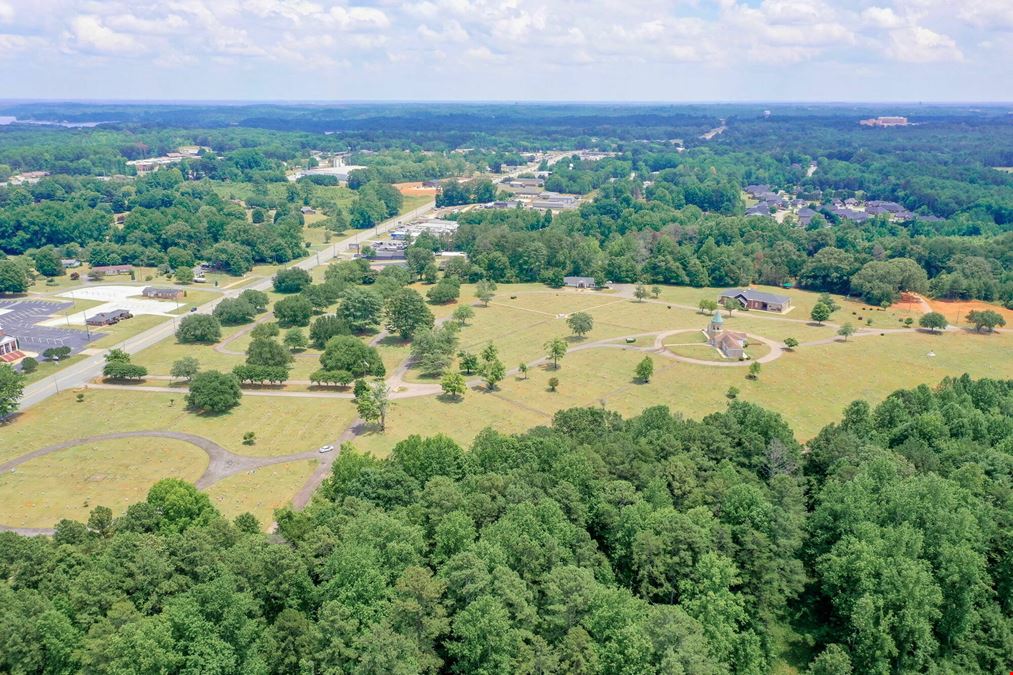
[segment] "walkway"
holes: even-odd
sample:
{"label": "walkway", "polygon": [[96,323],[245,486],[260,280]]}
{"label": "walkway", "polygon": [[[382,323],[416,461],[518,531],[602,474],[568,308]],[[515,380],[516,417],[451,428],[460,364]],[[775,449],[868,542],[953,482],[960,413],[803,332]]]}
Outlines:
{"label": "walkway", "polygon": [[[0,464],[0,473],[8,472],[29,461],[66,449],[88,443],[110,440],[147,437],[164,438],[185,442],[200,448],[209,456],[209,463],[202,475],[194,482],[197,489],[204,490],[224,479],[234,475],[268,466],[294,461],[320,458],[324,456],[316,450],[286,455],[261,457],[234,454],[215,442],[203,437],[181,432],[152,430],[148,431],[117,432],[76,438],[47,446]],[[0,531],[11,531],[30,536],[54,533],[52,528],[17,528],[0,524]],[[329,467],[334,458],[328,458],[320,464]],[[322,471],[319,466],[314,475]]]}

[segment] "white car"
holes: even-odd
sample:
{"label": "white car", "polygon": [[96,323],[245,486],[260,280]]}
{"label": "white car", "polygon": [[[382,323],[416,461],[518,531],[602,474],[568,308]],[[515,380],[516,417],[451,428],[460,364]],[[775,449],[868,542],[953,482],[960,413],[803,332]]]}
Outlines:
{"label": "white car", "polygon": [[334,446],[332,445],[324,445],[319,448],[318,452],[321,453],[325,453],[330,452],[334,450]]}

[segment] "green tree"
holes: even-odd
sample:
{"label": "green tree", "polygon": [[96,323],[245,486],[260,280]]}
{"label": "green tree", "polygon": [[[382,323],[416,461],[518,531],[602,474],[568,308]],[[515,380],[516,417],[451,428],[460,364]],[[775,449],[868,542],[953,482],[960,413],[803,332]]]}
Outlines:
{"label": "green tree", "polygon": [[292,352],[299,352],[303,351],[309,346],[309,342],[304,332],[298,328],[292,328],[287,331],[283,340],[284,345]]}
{"label": "green tree", "polygon": [[658,285],[653,285],[650,290],[652,298],[657,299],[660,295],[662,290]]}
{"label": "green tree", "polygon": [[134,380],[141,379],[146,376],[148,371],[145,367],[122,360],[111,360],[106,362],[103,368],[103,377],[115,380]]}
{"label": "green tree", "polygon": [[330,338],[340,335],[349,335],[352,331],[344,319],[331,315],[324,315],[314,319],[310,328],[309,337],[310,341],[315,348],[319,349],[323,349]]}
{"label": "green tree", "polygon": [[405,252],[407,264],[409,269],[416,278],[421,278],[425,269],[434,262],[434,254],[432,250],[413,245],[408,247]]}
{"label": "green tree", "polygon": [[422,328],[416,332],[411,349],[412,361],[419,369],[422,374],[429,375],[437,375],[441,373],[449,366],[453,359],[457,343],[457,332],[448,325],[436,328]]}
{"label": "green tree", "polygon": [[[444,304],[456,301],[460,295],[460,281],[455,277],[445,277],[427,291],[426,296],[429,302],[436,304]],[[461,309],[466,308],[462,306],[456,309]]]}
{"label": "green tree", "polygon": [[38,369],[38,362],[35,358],[29,357],[25,357],[20,363],[21,372],[26,375],[33,373]]}
{"label": "green tree", "polygon": [[646,356],[637,364],[635,371],[635,377],[644,383],[648,383],[654,371],[654,367],[652,359],[648,356]]}
{"label": "green tree", "polygon": [[10,259],[0,259],[0,293],[23,293],[27,291],[31,281],[25,269],[15,261]]}
{"label": "green tree", "polygon": [[312,283],[312,278],[307,270],[301,268],[293,267],[278,271],[272,280],[272,284],[275,291],[279,293],[298,293],[308,286]]}
{"label": "green tree", "polygon": [[754,380],[758,379],[761,368],[761,364],[755,361],[749,364],[747,378]]}
{"label": "green tree", "polygon": [[462,351],[458,353],[459,364],[463,373],[470,374],[477,372],[479,369],[479,357],[473,353]]}
{"label": "green tree", "polygon": [[726,310],[728,316],[731,317],[733,312],[736,310],[741,309],[741,305],[736,299],[732,298],[726,298],[721,302],[721,306]]}
{"label": "green tree", "polygon": [[370,375],[377,377],[384,377],[385,369],[382,359],[376,349],[367,345],[361,340],[353,336],[341,335],[329,339],[320,358],[321,367],[328,371],[347,371],[357,377],[364,377]]}
{"label": "green tree", "polygon": [[187,285],[193,283],[195,277],[193,268],[188,266],[183,266],[175,269],[174,273],[175,281],[180,284]]}
{"label": "green tree", "polygon": [[113,516],[110,508],[102,506],[98,506],[89,513],[88,528],[100,536],[104,537],[109,535],[113,522]]}
{"label": "green tree", "polygon": [[308,326],[313,313],[313,304],[301,294],[279,299],[275,304],[273,311],[279,325],[283,328]]}
{"label": "green tree", "polygon": [[250,335],[252,339],[263,338],[276,338],[280,333],[279,325],[275,322],[258,322],[251,330]]}
{"label": "green tree", "polygon": [[646,287],[642,284],[637,284],[634,291],[634,295],[638,302],[642,302],[648,297],[649,293]]}
{"label": "green tree", "polygon": [[465,379],[461,373],[452,371],[448,371],[441,377],[441,388],[444,395],[452,398],[459,399],[463,396],[467,388]]}
{"label": "green tree", "polygon": [[434,323],[434,316],[419,293],[410,288],[401,288],[388,298],[385,307],[386,329],[397,334],[404,340],[409,340],[419,328],[431,328]]}
{"label": "green tree", "polygon": [[830,318],[831,312],[830,308],[826,305],[821,303],[817,303],[813,307],[810,314],[810,318],[818,324],[822,326],[822,323]]}
{"label": "green tree", "polygon": [[565,339],[556,337],[546,342],[544,346],[548,359],[552,361],[554,369],[559,369],[559,360],[565,356],[567,352],[567,345]]}
{"label": "green tree", "polygon": [[718,302],[712,299],[707,298],[705,299],[701,299],[698,304],[698,307],[702,313],[713,314],[719,307]]}
{"label": "green tree", "polygon": [[452,319],[463,326],[467,325],[468,320],[474,317],[474,311],[472,307],[468,305],[461,305],[456,307],[452,315]]}
{"label": "green tree", "polygon": [[849,337],[855,333],[855,328],[850,322],[846,322],[838,329],[837,334],[843,337],[845,342],[847,341]]}
{"label": "green tree", "polygon": [[291,352],[275,340],[266,338],[254,338],[246,349],[246,361],[247,365],[264,366],[289,366],[293,359]]}
{"label": "green tree", "polygon": [[247,303],[254,308],[255,313],[260,313],[265,312],[270,302],[268,295],[262,291],[251,289],[246,289],[239,294],[238,299]]}
{"label": "green tree", "polygon": [[24,377],[9,365],[5,364],[0,364],[0,420],[4,420],[18,409],[18,405],[23,394],[24,384]]}
{"label": "green tree", "polygon": [[966,320],[974,326],[977,332],[991,332],[998,327],[1004,327],[1006,322],[1003,316],[994,310],[972,310],[965,316]]}
{"label": "green tree", "polygon": [[215,307],[212,314],[219,322],[222,325],[240,325],[248,323],[252,321],[256,313],[254,307],[244,300],[239,298],[233,299],[227,298],[220,301]]}
{"label": "green tree", "polygon": [[548,383],[548,388],[550,392],[556,392],[560,382],[557,377],[554,376],[549,378]]}
{"label": "green tree", "polygon": [[381,379],[377,379],[363,391],[356,394],[355,402],[359,417],[369,423],[377,423],[381,432],[385,430],[385,424],[390,402],[390,387]]}
{"label": "green tree", "polygon": [[352,285],[342,294],[342,301],[338,311],[339,316],[354,333],[374,332],[381,322],[384,301],[380,294],[374,290]]}
{"label": "green tree", "polygon": [[218,513],[212,505],[208,496],[204,493],[197,490],[191,483],[178,479],[171,478],[161,480],[151,487],[148,493],[146,502],[155,512],[159,529],[164,532],[181,532],[190,528],[206,525],[218,517]]}
{"label": "green tree", "polygon": [[572,333],[582,338],[593,329],[594,321],[592,316],[585,312],[576,312],[567,317],[567,323]]}
{"label": "green tree", "polygon": [[212,344],[218,342],[221,337],[221,325],[215,317],[205,314],[189,314],[180,320],[176,335],[177,340],[181,343],[189,343]]}
{"label": "green tree", "polygon": [[493,298],[497,289],[497,286],[495,282],[487,279],[483,279],[478,281],[475,287],[475,297],[479,299],[483,304],[484,306],[488,306],[490,302]]}
{"label": "green tree", "polygon": [[189,386],[189,392],[185,397],[188,407],[194,410],[218,414],[226,412],[239,404],[242,394],[239,381],[235,376],[214,370],[197,373],[192,379]]}
{"label": "green tree", "polygon": [[789,337],[785,338],[783,342],[786,350],[792,351],[798,347],[800,343],[795,337]]}
{"label": "green tree", "polygon": [[478,367],[478,372],[485,382],[488,390],[495,390],[497,383],[505,377],[506,373],[505,367],[498,357],[498,350],[490,343],[483,350],[481,357],[481,362]]}
{"label": "green tree", "polygon": [[946,329],[948,323],[944,315],[938,312],[928,312],[920,317],[919,324],[921,327],[930,329],[933,333]]}
{"label": "green tree", "polygon": [[523,362],[521,362],[518,367],[518,371],[522,376],[524,380],[528,379],[529,368],[527,364]]}
{"label": "green tree", "polygon": [[60,257],[52,247],[38,250],[31,256],[34,264],[35,270],[43,276],[51,278],[60,276],[64,274],[64,269]]}
{"label": "green tree", "polygon": [[852,663],[847,651],[839,644],[829,644],[810,664],[806,671],[807,675],[852,675],[853,671]]}

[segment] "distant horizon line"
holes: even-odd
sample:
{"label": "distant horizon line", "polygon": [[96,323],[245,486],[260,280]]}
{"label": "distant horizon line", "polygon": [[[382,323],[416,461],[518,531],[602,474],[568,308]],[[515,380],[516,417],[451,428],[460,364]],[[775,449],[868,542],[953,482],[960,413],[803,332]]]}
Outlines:
{"label": "distant horizon line", "polygon": [[894,100],[775,100],[749,99],[676,100],[542,99],[255,99],[222,99],[204,98],[182,99],[98,98],[78,98],[13,97],[0,99],[0,105],[30,104],[34,103],[55,104],[131,105],[296,105],[324,106],[329,105],[414,104],[503,105],[622,105],[636,106],[657,105],[675,106],[720,105],[762,105],[775,106],[796,105],[819,106],[872,106],[895,105],[932,106],[981,106],[994,107],[1013,106],[1013,101],[933,100],[900,99]]}

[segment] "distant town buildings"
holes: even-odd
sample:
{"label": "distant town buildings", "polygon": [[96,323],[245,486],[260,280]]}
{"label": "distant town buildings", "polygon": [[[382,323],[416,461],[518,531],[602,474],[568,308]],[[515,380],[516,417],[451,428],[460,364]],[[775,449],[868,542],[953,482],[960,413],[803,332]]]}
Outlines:
{"label": "distant town buildings", "polygon": [[879,127],[908,126],[908,118],[901,116],[880,116],[875,118],[860,120],[859,124],[864,126]]}

